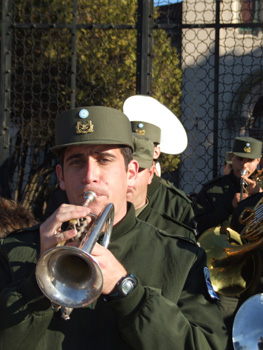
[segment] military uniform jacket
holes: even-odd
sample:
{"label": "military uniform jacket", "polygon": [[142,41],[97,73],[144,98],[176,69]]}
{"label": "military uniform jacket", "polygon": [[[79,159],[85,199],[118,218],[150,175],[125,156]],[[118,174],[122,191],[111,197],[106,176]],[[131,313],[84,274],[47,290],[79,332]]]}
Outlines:
{"label": "military uniform jacket", "polygon": [[192,228],[172,218],[165,214],[161,214],[156,211],[152,208],[151,209],[150,201],[148,204],[137,216],[139,219],[144,221],[156,227],[161,230],[165,231],[167,233],[174,234],[178,236],[181,236],[190,238],[196,240],[195,237],[195,230]]}
{"label": "military uniform jacket", "polygon": [[150,200],[150,204],[152,208],[161,214],[165,214],[190,227],[194,227],[193,221],[194,213],[191,202],[187,197],[184,192],[178,189],[169,182],[155,175],[154,176],[152,182],[148,187],[147,195]]}
{"label": "military uniform jacket", "polygon": [[233,211],[232,201],[235,194],[240,192],[240,180],[234,176],[233,171],[229,175],[225,175],[209,182],[203,186],[201,190],[197,196],[197,198],[194,210],[195,210],[195,217],[199,234],[210,228],[218,226],[227,226],[230,222]]}
{"label": "military uniform jacket", "polygon": [[85,349],[144,349],[189,350],[193,349],[206,350],[225,350],[226,337],[217,302],[210,298],[203,273],[206,262],[204,251],[191,240],[167,234],[135,218],[134,206],[130,206],[126,217],[114,227],[109,248],[128,270],[137,277],[139,283],[133,292],[121,300],[105,302],[102,296],[90,307],[73,310],[70,320],[66,321],[60,317],[60,312],[54,312],[48,299],[43,296],[37,285],[35,277],[35,267],[39,252],[39,233],[35,230],[29,230],[10,235],[1,243],[0,262],[1,287],[0,302],[0,348],[16,350]]}

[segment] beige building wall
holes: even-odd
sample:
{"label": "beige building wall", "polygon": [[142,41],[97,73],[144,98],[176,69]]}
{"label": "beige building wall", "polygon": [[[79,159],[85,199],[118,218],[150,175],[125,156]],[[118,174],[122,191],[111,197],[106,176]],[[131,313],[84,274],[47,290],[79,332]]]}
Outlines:
{"label": "beige building wall", "polygon": [[[240,23],[240,0],[229,1],[225,0],[220,1],[220,25],[224,25],[219,30],[219,62],[218,71],[215,67],[217,63],[215,53],[216,30],[214,25],[216,21],[216,2],[212,0],[199,1],[191,0],[183,0],[182,25],[194,26],[182,30],[182,66],[183,70],[182,113],[182,122],[187,129],[189,144],[186,150],[182,155],[182,160],[180,168],[180,187],[184,189],[187,194],[191,192],[198,192],[201,188],[200,184],[213,178],[213,171],[214,131],[218,130],[218,145],[219,149],[218,160],[219,169],[217,174],[220,175],[220,167],[223,163],[225,152],[230,150],[232,146],[232,141],[235,136],[248,134],[246,127],[252,116],[255,104],[263,94],[262,81],[254,78],[260,75],[256,72],[263,71],[262,54],[262,30],[253,33],[238,28],[231,28],[231,23]],[[218,96],[218,129],[214,130],[215,102],[215,96]],[[258,18],[263,18],[260,10]]]}

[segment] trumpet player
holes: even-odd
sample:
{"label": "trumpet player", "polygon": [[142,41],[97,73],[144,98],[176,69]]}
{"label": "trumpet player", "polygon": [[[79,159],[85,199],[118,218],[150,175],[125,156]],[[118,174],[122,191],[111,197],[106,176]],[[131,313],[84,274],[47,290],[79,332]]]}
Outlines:
{"label": "trumpet player", "polygon": [[[186,349],[221,350],[226,348],[226,336],[222,318],[219,311],[217,297],[211,285],[204,251],[195,242],[184,237],[169,234],[136,218],[134,206],[126,200],[128,186],[134,186],[138,171],[138,162],[132,158],[133,144],[129,120],[122,112],[108,107],[90,106],[64,111],[56,120],[56,142],[52,150],[59,156],[59,163],[56,168],[60,188],[66,192],[70,204],[63,204],[45,221],[36,229],[24,230],[18,234],[12,234],[0,242],[0,276],[5,283],[0,292],[0,349],[36,350],[55,349],[166,349],[181,350]],[[92,214],[99,215],[102,207],[110,203],[114,204],[115,212],[110,243],[108,248],[96,243],[91,253],[101,270],[103,281],[101,294],[91,305],[73,309],[69,321],[60,317],[60,311],[54,310],[50,299],[44,295],[36,281],[35,269],[39,259],[61,242],[68,247],[68,241],[78,233],[75,229],[63,231],[62,225],[69,220],[87,218]],[[90,190],[96,194],[96,199],[87,206],[83,206],[83,194]],[[65,281],[57,280],[54,274],[53,287],[63,292],[67,286]],[[81,282],[74,284],[77,299],[78,289],[83,289]],[[49,269],[56,272],[57,266],[51,260]],[[71,271],[71,275],[76,279],[79,274],[79,270]]]}
{"label": "trumpet player", "polygon": [[195,209],[195,219],[197,223],[198,234],[200,235],[206,230],[212,227],[219,226],[228,227],[230,222],[232,214],[234,209],[240,201],[259,192],[262,192],[261,182],[258,181],[257,176],[258,172],[257,170],[262,154],[262,142],[256,139],[249,137],[235,137],[232,153],[232,169],[230,173],[212,180],[202,186],[202,190],[198,193],[194,211]]}

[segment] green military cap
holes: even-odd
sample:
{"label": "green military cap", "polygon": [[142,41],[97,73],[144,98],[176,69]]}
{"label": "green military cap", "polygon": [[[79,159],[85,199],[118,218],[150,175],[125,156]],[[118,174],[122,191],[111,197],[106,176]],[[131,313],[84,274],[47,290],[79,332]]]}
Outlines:
{"label": "green military cap", "polygon": [[134,149],[133,158],[138,161],[140,169],[141,168],[146,169],[150,169],[153,164],[154,146],[152,140],[136,133],[132,133]]}
{"label": "green military cap", "polygon": [[230,151],[226,152],[225,158],[225,162],[229,164],[232,164],[232,153],[233,152]]}
{"label": "green military cap", "polygon": [[235,155],[243,158],[256,159],[261,157],[262,155],[262,142],[258,140],[251,137],[236,137],[234,141],[234,144],[232,152]]}
{"label": "green military cap", "polygon": [[100,106],[90,106],[86,107],[82,107],[69,110],[62,113],[56,117],[55,131],[55,146],[50,149],[55,153],[61,149],[68,146],[83,145],[88,144],[93,145],[97,144],[114,145],[121,145],[130,147],[133,150],[132,134],[129,119],[120,111],[112,108]]}
{"label": "green military cap", "polygon": [[131,124],[132,132],[146,137],[152,140],[152,142],[160,144],[161,136],[161,129],[157,126],[150,123],[139,121],[131,121]]}

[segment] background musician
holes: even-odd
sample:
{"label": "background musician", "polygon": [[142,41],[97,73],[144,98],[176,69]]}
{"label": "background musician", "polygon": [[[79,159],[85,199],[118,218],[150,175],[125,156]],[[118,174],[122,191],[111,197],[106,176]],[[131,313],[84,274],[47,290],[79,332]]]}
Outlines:
{"label": "background musician", "polygon": [[[197,197],[195,211],[199,237],[203,234],[208,233],[208,229],[216,227],[230,227],[231,220],[236,209],[256,197],[261,196],[262,190],[261,183],[257,178],[258,172],[257,168],[261,158],[262,148],[262,142],[250,137],[235,137],[232,153],[232,171],[228,174],[215,179],[205,184],[202,188]],[[234,294],[220,293],[220,308],[229,334],[228,345],[229,350],[233,349],[232,340],[232,328],[235,315],[241,304],[250,296],[255,293],[261,272],[261,259],[257,257],[257,271],[255,271],[250,259],[242,271],[242,276],[250,287],[244,292]],[[240,262],[229,260],[228,264],[237,264]],[[241,176],[241,170],[246,170],[246,175]],[[252,274],[255,278],[253,282],[250,286]],[[243,190],[243,200],[240,202],[240,197]],[[242,188],[242,181],[244,181],[244,188]],[[228,278],[226,273],[225,279],[227,282]],[[221,246],[217,249],[223,249]]]}
{"label": "background musician", "polygon": [[[56,122],[56,145],[52,149],[59,157],[60,162],[56,168],[60,188],[66,191],[70,204],[63,204],[35,231],[29,230],[8,236],[0,245],[0,274],[7,283],[0,291],[0,349],[38,350],[53,349],[123,349],[167,349],[180,350],[185,349],[220,350],[225,349],[226,336],[222,318],[219,311],[216,295],[211,287],[204,251],[193,241],[180,236],[168,234],[136,218],[134,206],[126,200],[127,188],[135,183],[138,170],[138,162],[132,159],[133,146],[131,129],[129,121],[121,111],[107,107],[93,106],[69,110],[58,116]],[[109,250],[97,243],[91,253],[99,264],[103,277],[102,295],[89,307],[73,309],[70,319],[66,321],[60,317],[60,311],[56,312],[51,308],[51,302],[42,293],[37,284],[35,276],[35,266],[40,256],[46,251],[69,239],[77,234],[75,229],[65,231],[60,227],[68,220],[87,217],[90,212],[98,215],[104,205],[112,202],[116,208]],[[88,190],[96,193],[97,199],[87,207],[83,207],[83,194]],[[63,283],[54,279],[54,286],[63,287]]]}
{"label": "background musician", "polygon": [[[256,193],[262,192],[261,183],[253,176],[257,174],[257,168],[261,158],[262,152],[262,142],[250,137],[235,137],[232,153],[232,169],[230,174],[216,178],[203,185],[201,191],[198,193],[194,209],[195,213],[195,219],[197,223],[198,234],[200,235],[206,230],[212,227],[219,226],[227,227],[229,225],[232,215],[234,209],[240,201],[241,192],[243,191],[242,200]],[[241,177],[241,170],[246,170],[246,174]],[[244,187],[242,186],[242,182],[244,183]]]}

